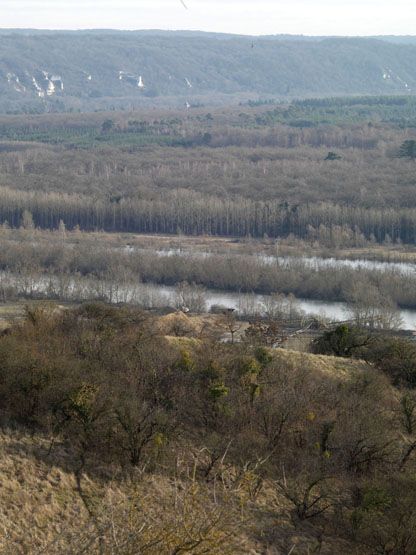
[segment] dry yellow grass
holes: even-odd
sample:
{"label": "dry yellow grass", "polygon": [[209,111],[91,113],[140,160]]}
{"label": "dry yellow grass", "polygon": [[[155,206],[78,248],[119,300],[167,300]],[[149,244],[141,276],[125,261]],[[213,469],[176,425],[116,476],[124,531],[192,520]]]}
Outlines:
{"label": "dry yellow grass", "polygon": [[1,432],[0,437],[0,552],[5,555],[28,554],[127,554],[169,555],[182,545],[181,553],[210,553],[214,555],[250,553],[245,546],[247,541],[244,532],[236,533],[243,521],[233,503],[227,505],[216,503],[208,489],[193,482],[156,475],[146,475],[141,479],[122,478],[102,481],[83,475],[83,497],[78,494],[75,477],[71,472],[71,458],[62,446],[58,446],[48,456],[49,442],[38,436],[30,436],[15,432]]}
{"label": "dry yellow grass", "polygon": [[[290,519],[290,504],[278,494],[272,484],[265,483],[255,500],[250,494],[252,486],[250,473],[227,492],[221,492],[220,486],[214,495],[208,486],[185,478],[186,472],[176,478],[159,475],[142,475],[137,478],[122,478],[103,481],[84,475],[83,480],[84,501],[77,492],[76,481],[70,470],[71,458],[68,452],[59,444],[48,456],[49,442],[43,438],[10,431],[0,433],[0,554],[5,555],[79,555],[83,553],[90,555],[170,555],[174,553],[189,553],[195,555],[279,555],[284,552],[277,547],[264,550],[261,541],[262,530],[279,529],[279,544],[294,546],[293,555],[305,555],[317,546],[315,537],[306,530],[296,529]],[[346,555],[356,553],[335,539],[322,546],[320,553],[330,555],[335,552]],[[189,453],[183,455],[184,460],[192,458]]]}
{"label": "dry yellow grass", "polygon": [[1,530],[0,541],[1,553],[36,553],[64,530],[75,528],[85,517],[85,510],[75,491],[75,482],[70,473],[62,469],[62,463],[65,464],[65,453],[60,451],[58,459],[56,453],[47,463],[45,459],[48,447],[47,441],[37,437],[33,438],[16,432],[3,433],[0,437],[0,522]]}
{"label": "dry yellow grass", "polygon": [[299,368],[301,367],[309,370],[319,376],[327,376],[332,378],[347,379],[358,372],[368,369],[368,365],[362,361],[353,359],[319,355],[283,349],[275,349],[273,352],[274,359],[288,365]]}
{"label": "dry yellow grass", "polygon": [[[169,555],[176,552],[181,553],[222,555],[257,554],[278,555],[283,552],[278,547],[264,551],[261,541],[263,530],[279,529],[279,544],[294,546],[293,555],[304,555],[317,547],[315,538],[305,529],[296,529],[290,519],[290,506],[276,491],[272,484],[265,483],[256,499],[251,498],[250,475],[227,491],[217,490],[214,495],[209,485],[192,480],[192,459],[189,448],[183,447],[183,454],[178,453],[183,465],[188,464],[188,471],[181,470],[176,477],[156,474],[138,474],[137,479],[115,471],[113,476],[100,473],[99,463],[82,477],[84,496],[80,496],[74,474],[74,454],[59,442],[49,454],[50,441],[46,438],[7,430],[0,433],[0,553],[6,555],[41,554],[56,555],[66,554]],[[366,368],[362,362],[277,349],[272,351],[276,362],[289,367],[306,369],[324,379],[344,380]],[[334,538],[325,543],[320,552],[327,555],[334,553],[351,554],[355,551]],[[170,337],[169,342],[173,345],[191,350],[200,344],[199,339]],[[175,551],[179,546],[184,546],[183,551]]]}
{"label": "dry yellow grass", "polygon": [[156,322],[156,329],[158,333],[165,336],[202,338],[209,337],[218,337],[225,333],[225,329],[221,322],[221,318],[215,315],[208,314],[196,315],[187,315],[180,311],[158,318]]}

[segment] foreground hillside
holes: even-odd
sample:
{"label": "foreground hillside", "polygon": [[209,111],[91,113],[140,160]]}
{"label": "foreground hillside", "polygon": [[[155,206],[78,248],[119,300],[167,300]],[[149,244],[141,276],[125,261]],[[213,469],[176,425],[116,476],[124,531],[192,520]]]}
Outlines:
{"label": "foreground hillside", "polygon": [[383,40],[330,38],[308,41],[295,38],[257,38],[203,34],[193,35],[117,32],[71,33],[65,32],[45,33],[28,31],[24,34],[11,31],[2,33],[0,44],[0,107],[2,111],[24,110],[39,111],[54,109],[129,108],[143,104],[153,104],[160,99],[162,104],[188,104],[210,101],[227,101],[234,96],[242,98],[271,97],[298,97],[352,94],[407,94],[416,88],[416,71],[413,63],[416,51],[416,46],[411,43],[395,44]]}
{"label": "foreground hillside", "polygon": [[[416,549],[415,472],[415,427],[416,403],[410,380],[403,382],[398,359],[413,348],[403,341],[390,357],[383,355],[383,368],[353,360],[270,349],[256,326],[250,328],[238,344],[224,344],[214,329],[197,325],[203,321],[180,314],[162,318],[130,308],[115,309],[98,303],[66,310],[39,306],[26,309],[26,317],[0,335],[0,452],[0,548],[2,553],[95,554],[270,554],[366,554],[412,555]],[[334,349],[338,340],[345,346],[349,331],[343,329],[330,339],[324,336],[322,347]],[[388,360],[396,365],[395,387],[390,384]],[[408,374],[412,363],[410,357],[405,361]]]}

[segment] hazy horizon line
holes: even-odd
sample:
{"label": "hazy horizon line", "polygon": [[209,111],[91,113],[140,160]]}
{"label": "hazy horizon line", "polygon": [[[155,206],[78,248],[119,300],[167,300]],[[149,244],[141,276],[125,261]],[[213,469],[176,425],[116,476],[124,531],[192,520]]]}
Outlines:
{"label": "hazy horizon line", "polygon": [[195,33],[221,35],[240,37],[293,37],[316,38],[366,38],[389,37],[399,38],[416,37],[416,34],[397,34],[391,33],[370,35],[368,34],[312,34],[298,33],[252,34],[204,30],[198,29],[173,29],[151,28],[137,28],[133,29],[123,28],[90,27],[80,28],[70,28],[64,29],[60,28],[26,27],[2,27],[0,24],[0,31],[5,31],[50,32],[61,33],[68,32],[72,33],[83,32],[123,32],[130,33],[151,32],[174,33]]}

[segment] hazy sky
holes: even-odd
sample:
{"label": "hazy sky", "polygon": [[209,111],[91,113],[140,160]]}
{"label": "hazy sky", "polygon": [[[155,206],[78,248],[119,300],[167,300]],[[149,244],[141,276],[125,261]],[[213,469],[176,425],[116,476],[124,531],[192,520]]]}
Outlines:
{"label": "hazy sky", "polygon": [[349,1],[337,0],[184,0],[189,9],[183,7],[180,0],[0,0],[0,27],[66,29],[105,28],[134,29],[185,29],[254,34],[270,34],[287,33],[296,34],[329,35],[416,34],[416,0],[353,0]]}

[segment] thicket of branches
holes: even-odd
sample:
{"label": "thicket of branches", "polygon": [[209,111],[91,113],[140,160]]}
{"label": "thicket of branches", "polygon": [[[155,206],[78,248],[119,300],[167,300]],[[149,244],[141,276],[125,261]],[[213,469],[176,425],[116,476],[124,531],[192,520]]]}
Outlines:
{"label": "thicket of branches", "polygon": [[[150,249],[128,249],[109,245],[105,235],[91,238],[85,233],[67,233],[64,227],[54,232],[41,232],[27,227],[17,231],[4,228],[0,229],[0,270],[6,273],[0,276],[0,291],[2,300],[10,300],[15,295],[46,297],[64,300],[82,300],[89,297],[82,293],[83,289],[90,291],[93,298],[101,297],[109,302],[128,301],[134,299],[137,287],[142,283],[173,286],[186,281],[206,288],[246,293],[269,295],[278,293],[300,297],[349,303],[359,317],[379,312],[393,316],[398,306],[411,308],[416,306],[415,286],[416,277],[413,272],[404,273],[396,269],[377,270],[363,267],[355,268],[319,266],[313,267],[301,259],[263,259],[259,257],[240,254],[218,254],[204,255],[197,251],[185,253],[154,252]],[[92,280],[88,288],[88,280]]]}
{"label": "thicket of branches", "polygon": [[[86,475],[105,481],[119,475],[120,484],[139,470],[142,482],[169,477],[179,485],[183,476],[192,475],[191,502],[195,504],[183,523],[190,536],[201,526],[201,504],[205,505],[206,542],[207,552],[246,552],[233,541],[241,525],[259,548],[275,553],[291,549],[296,542],[299,554],[315,548],[336,549],[340,553],[373,553],[412,555],[416,547],[415,524],[416,402],[413,390],[402,384],[395,390],[385,375],[405,360],[396,348],[374,368],[368,366],[334,365],[331,371],[320,369],[325,360],[299,356],[283,357],[267,349],[257,335],[249,335],[242,344],[226,345],[207,335],[205,339],[168,339],[157,332],[156,320],[139,311],[111,309],[103,305],[88,305],[65,312],[37,307],[28,310],[26,319],[0,337],[0,411],[2,426],[17,426],[41,433],[50,440],[50,454],[65,445],[65,465],[76,477],[78,491],[90,513],[89,535],[81,526],[71,542],[91,541],[91,552],[110,553],[119,545],[130,545],[130,552],[136,552],[140,541],[160,539],[159,545],[145,553],[171,553],[168,535],[160,537],[155,522],[166,523],[163,507],[147,536],[141,533],[153,524],[146,516],[146,500],[136,501],[122,527],[122,511],[91,490]],[[177,534],[181,534],[183,521],[177,520]],[[178,498],[177,510],[183,511]]]}

